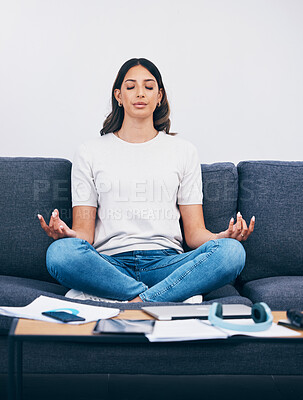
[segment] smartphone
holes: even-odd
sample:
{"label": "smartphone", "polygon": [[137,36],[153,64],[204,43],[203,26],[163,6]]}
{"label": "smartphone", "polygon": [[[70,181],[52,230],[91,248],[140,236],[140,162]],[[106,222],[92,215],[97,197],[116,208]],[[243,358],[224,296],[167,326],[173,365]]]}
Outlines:
{"label": "smartphone", "polygon": [[78,321],[85,321],[85,318],[81,317],[77,315],[62,311],[45,311],[47,312],[42,312],[43,315],[47,316],[65,323],[69,322]]}
{"label": "smartphone", "polygon": [[94,334],[106,333],[117,334],[145,334],[152,333],[154,326],[155,320],[138,320],[116,319],[99,319],[96,324],[93,331]]}

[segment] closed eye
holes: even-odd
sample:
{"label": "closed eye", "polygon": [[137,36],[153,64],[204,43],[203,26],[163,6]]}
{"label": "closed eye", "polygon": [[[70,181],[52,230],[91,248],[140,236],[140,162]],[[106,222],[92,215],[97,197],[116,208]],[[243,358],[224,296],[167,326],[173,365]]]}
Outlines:
{"label": "closed eye", "polygon": [[[153,88],[151,87],[146,87],[146,89],[153,90]],[[135,87],[128,87],[127,90],[130,90],[134,88]]]}

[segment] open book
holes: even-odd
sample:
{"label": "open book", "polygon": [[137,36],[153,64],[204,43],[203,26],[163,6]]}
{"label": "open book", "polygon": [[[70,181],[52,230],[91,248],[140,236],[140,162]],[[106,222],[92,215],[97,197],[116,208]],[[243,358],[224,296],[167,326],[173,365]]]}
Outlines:
{"label": "open book", "polygon": [[[282,326],[273,323],[269,329],[258,332],[247,332],[224,329],[212,326],[209,321],[196,319],[182,319],[184,320],[160,321],[156,321],[153,332],[145,336],[150,340],[148,341],[154,342],[198,340],[205,339],[225,339],[231,336],[240,335],[269,338],[278,337],[283,337],[300,336],[300,333]],[[254,324],[253,319],[248,319],[234,320],[230,319],[229,322],[233,323],[250,324]]]}

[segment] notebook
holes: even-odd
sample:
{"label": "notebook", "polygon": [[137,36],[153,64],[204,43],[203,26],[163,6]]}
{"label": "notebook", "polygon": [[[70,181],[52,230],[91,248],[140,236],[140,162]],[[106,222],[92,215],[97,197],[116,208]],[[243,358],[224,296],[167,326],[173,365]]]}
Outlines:
{"label": "notebook", "polygon": [[[159,320],[166,320],[183,319],[192,318],[207,319],[211,305],[178,305],[174,306],[154,306],[142,307],[142,310]],[[251,318],[251,307],[245,305],[239,304],[223,304],[223,318]]]}

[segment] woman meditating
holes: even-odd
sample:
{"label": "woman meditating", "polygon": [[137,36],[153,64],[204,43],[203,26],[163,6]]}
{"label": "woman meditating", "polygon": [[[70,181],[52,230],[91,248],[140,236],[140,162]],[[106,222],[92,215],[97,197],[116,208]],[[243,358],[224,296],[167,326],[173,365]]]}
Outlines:
{"label": "woman meditating", "polygon": [[[170,133],[169,104],[160,72],[152,62],[144,58],[133,58],[124,63],[118,73],[112,89],[112,110],[105,120],[99,138],[85,141],[75,152],[72,167],[72,193],[73,223],[71,229],[61,220],[57,208],[53,212],[48,225],[42,216],[38,214],[42,228],[54,241],[47,250],[46,262],[49,273],[64,286],[71,289],[66,297],[113,301],[146,302],[183,302],[197,295],[202,295],[230,283],[239,275],[245,265],[245,251],[241,243],[253,232],[255,219],[251,219],[249,228],[239,212],[236,220],[226,221],[226,230],[218,233],[213,233],[206,229],[203,216],[202,178],[197,149],[191,142]],[[184,252],[182,235],[179,221],[182,217],[185,241],[192,250]]]}

